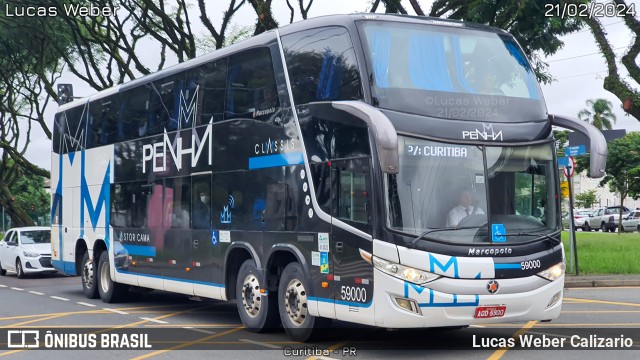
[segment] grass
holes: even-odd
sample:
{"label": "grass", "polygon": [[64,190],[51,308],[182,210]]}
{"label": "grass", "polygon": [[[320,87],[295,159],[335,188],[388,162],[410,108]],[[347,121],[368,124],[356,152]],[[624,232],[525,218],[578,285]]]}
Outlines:
{"label": "grass", "polygon": [[[578,258],[578,263],[580,274],[640,274],[640,262],[638,258],[640,254],[640,232],[618,234],[614,233],[588,232],[576,231],[576,239]],[[565,252],[568,258],[570,249],[569,242],[569,231],[562,231],[562,238],[565,248]]]}

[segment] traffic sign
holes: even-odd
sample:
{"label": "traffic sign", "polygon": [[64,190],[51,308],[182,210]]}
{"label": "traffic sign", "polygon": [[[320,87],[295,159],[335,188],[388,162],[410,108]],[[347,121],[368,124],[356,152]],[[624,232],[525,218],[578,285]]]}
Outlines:
{"label": "traffic sign", "polygon": [[558,162],[558,166],[561,167],[569,166],[569,159],[566,155],[565,157],[558,157],[557,162]]}
{"label": "traffic sign", "polygon": [[569,178],[574,175],[575,169],[575,165],[576,167],[575,160],[574,161],[573,157],[568,157],[569,161],[569,164],[563,168],[564,173],[567,178]]}
{"label": "traffic sign", "polygon": [[579,155],[586,154],[586,147],[583,145],[577,145],[579,146],[566,147],[565,150],[565,155],[568,156],[575,156]]}
{"label": "traffic sign", "polygon": [[560,188],[562,196],[562,198],[568,198],[569,196],[569,188],[568,181],[562,181],[560,184]]}

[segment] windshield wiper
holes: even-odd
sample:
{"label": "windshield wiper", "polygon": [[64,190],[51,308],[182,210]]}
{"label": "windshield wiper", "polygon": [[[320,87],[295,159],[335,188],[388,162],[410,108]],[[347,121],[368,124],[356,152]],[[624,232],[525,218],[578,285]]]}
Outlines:
{"label": "windshield wiper", "polygon": [[540,236],[553,241],[559,241],[559,239],[556,239],[552,237],[548,234],[536,233],[519,232],[517,233],[512,233],[502,234],[499,236]]}
{"label": "windshield wiper", "polygon": [[407,245],[408,248],[414,248],[416,243],[420,240],[425,236],[431,233],[436,232],[452,230],[474,229],[479,229],[482,227],[476,226],[468,226],[466,227],[450,227],[431,229],[427,230],[418,236],[410,242]]}

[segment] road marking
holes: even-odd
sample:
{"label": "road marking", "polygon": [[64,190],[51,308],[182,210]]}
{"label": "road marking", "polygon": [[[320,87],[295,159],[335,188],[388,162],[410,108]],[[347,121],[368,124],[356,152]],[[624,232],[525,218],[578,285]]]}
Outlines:
{"label": "road marking", "polygon": [[640,311],[640,310],[563,310],[562,313],[586,313],[590,314],[597,313],[639,313]]}
{"label": "road marking", "polygon": [[131,359],[132,360],[140,360],[148,358],[175,350],[181,349],[198,343],[205,342],[209,340],[227,335],[238,331],[244,329],[244,327],[240,327],[231,329],[221,333],[208,336],[201,339],[183,343],[175,346],[168,349],[156,351],[151,353],[147,354]]}
{"label": "road marking", "polygon": [[168,324],[168,322],[160,320],[153,318],[144,317],[140,317],[140,319],[157,323],[162,324]]}
{"label": "road marking", "polygon": [[469,327],[478,328],[484,328],[487,326],[481,325],[469,325]]}
{"label": "road marking", "polygon": [[611,301],[599,300],[591,299],[569,298],[564,298],[566,299],[582,303],[599,303],[613,305],[632,306],[636,307],[640,307],[640,303],[635,303],[621,302]]}
{"label": "road marking", "polygon": [[11,289],[18,291],[22,291],[25,289],[16,287],[11,287]]}
{"label": "road marking", "polygon": [[84,302],[77,302],[77,304],[90,307],[95,307],[96,305]]}
{"label": "road marking", "polygon": [[0,352],[0,357],[13,354],[16,353],[24,351],[25,350],[11,350],[13,351],[9,351],[1,353]]}
{"label": "road marking", "polygon": [[55,296],[50,296],[51,298],[63,301],[70,301],[68,300],[70,299],[61,297]]}
{"label": "road marking", "polygon": [[0,283],[0,288],[5,288],[8,286],[1,284]]}
{"label": "road marking", "polygon": [[180,327],[201,328],[208,328],[212,327],[219,328],[221,327],[226,328],[237,327],[242,325],[241,323],[227,324],[219,323],[221,324],[161,324],[157,325],[153,324],[147,324],[143,326],[148,327],[158,328],[171,327]]}
{"label": "road marking", "polygon": [[116,313],[124,315],[128,315],[130,313],[126,312],[119,310],[111,308],[102,308],[105,310]]}
{"label": "road marking", "polygon": [[37,295],[45,295],[45,294],[40,292],[34,291],[28,291],[29,293]]}
{"label": "road marking", "polygon": [[[518,337],[523,334],[536,325],[537,321],[529,321],[529,322],[520,328],[512,337],[514,339]],[[487,358],[487,360],[497,360],[501,358],[508,350],[508,348],[501,348],[497,350],[492,354],[492,355]]]}
{"label": "road marking", "polygon": [[192,327],[188,326],[185,326],[184,329],[186,329],[202,333],[206,334],[211,335],[215,334],[216,332],[206,330]]}
{"label": "road marking", "polygon": [[273,349],[281,349],[281,347],[279,346],[263,342],[251,340],[249,339],[239,339],[239,341],[252,344],[258,345]]}

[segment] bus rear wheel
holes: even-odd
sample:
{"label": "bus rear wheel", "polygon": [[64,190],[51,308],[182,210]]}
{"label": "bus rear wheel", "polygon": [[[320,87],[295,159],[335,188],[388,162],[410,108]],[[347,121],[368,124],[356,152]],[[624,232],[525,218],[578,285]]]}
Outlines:
{"label": "bus rear wheel", "polygon": [[95,299],[99,297],[98,288],[95,273],[96,275],[96,267],[95,262],[90,260],[88,251],[85,251],[83,256],[82,263],[81,281],[82,283],[83,291],[86,297],[90,299]]}
{"label": "bus rear wheel", "polygon": [[110,267],[108,254],[107,250],[100,253],[98,265],[97,284],[99,295],[102,301],[106,303],[114,303],[123,300],[128,291],[128,286],[113,281],[110,276]]}
{"label": "bus rear wheel", "polygon": [[302,266],[296,262],[292,262],[285,267],[280,278],[278,293],[278,304],[280,316],[283,325],[288,336],[294,340],[302,342],[309,341],[319,336],[322,330],[327,328],[330,324],[330,319],[315,317],[309,314],[308,309],[308,294],[309,285],[306,280]]}
{"label": "bus rear wheel", "polygon": [[254,332],[266,332],[278,327],[277,302],[276,294],[272,294],[267,291],[266,284],[262,284],[260,273],[253,260],[246,260],[240,267],[236,284],[236,299],[239,314],[243,323],[248,330]]}

